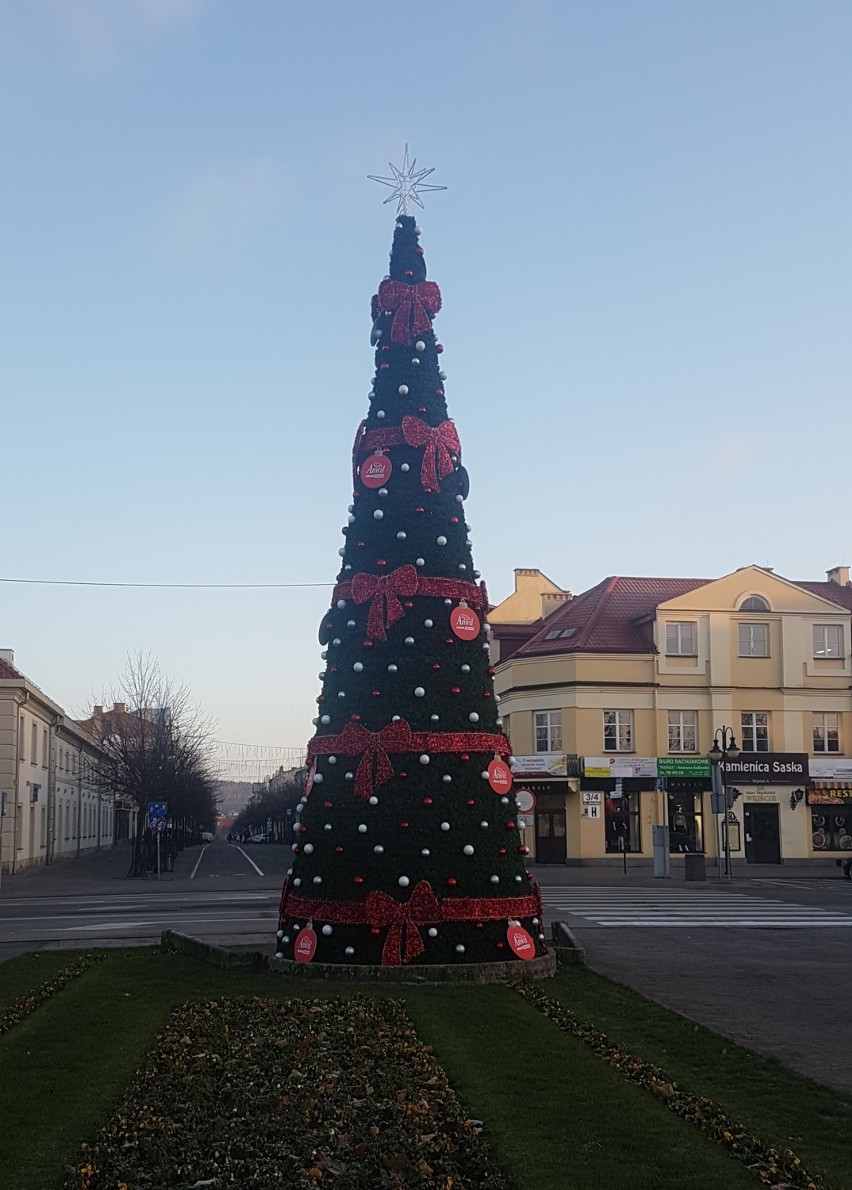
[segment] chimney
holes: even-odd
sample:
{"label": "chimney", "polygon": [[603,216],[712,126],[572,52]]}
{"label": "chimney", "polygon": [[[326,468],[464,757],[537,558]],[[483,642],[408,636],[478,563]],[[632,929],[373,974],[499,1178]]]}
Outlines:
{"label": "chimney", "polygon": [[570,592],[544,592],[541,596],[541,611],[542,619],[546,619],[553,612],[557,610],[567,602],[570,602],[573,596]]}
{"label": "chimney", "polygon": [[9,665],[14,666],[14,649],[0,649],[0,659],[8,663]]}
{"label": "chimney", "polygon": [[93,705],[92,718],[97,719],[101,717],[103,713],[103,705]]}
{"label": "chimney", "polygon": [[836,566],[826,572],[828,580],[842,586],[849,586],[849,578],[850,566]]}
{"label": "chimney", "polygon": [[126,704],[122,702],[115,702],[113,708],[113,713],[120,714],[126,714],[127,710]]}

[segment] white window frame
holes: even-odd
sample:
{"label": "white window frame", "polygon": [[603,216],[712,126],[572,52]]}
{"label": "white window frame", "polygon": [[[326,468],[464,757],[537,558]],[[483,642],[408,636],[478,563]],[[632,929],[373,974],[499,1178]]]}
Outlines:
{"label": "white window frame", "polygon": [[[741,730],[742,750],[749,752],[767,752],[771,751],[769,734],[770,720],[769,712],[763,711],[742,711],[741,716]],[[758,746],[758,732],[761,728],[766,730],[765,748]],[[765,723],[757,723],[757,716],[764,716]]]}
{"label": "white window frame", "polygon": [[[770,656],[769,647],[769,623],[762,623],[740,622],[738,626],[739,657],[751,657],[766,658]],[[756,647],[757,639],[757,630],[761,630],[762,636],[763,651],[757,651]]]}
{"label": "white window frame", "polygon": [[562,711],[558,710],[534,711],[534,749],[536,753],[547,752],[562,752]]}
{"label": "white window frame", "polygon": [[[604,753],[621,752],[634,752],[633,711],[628,709],[603,710],[603,749]],[[614,746],[607,745],[608,734]]]}
{"label": "white window frame", "polygon": [[668,711],[668,748],[669,754],[696,754],[698,750],[698,735],[697,712],[693,711]]}
{"label": "white window frame", "polygon": [[[831,754],[841,754],[840,727],[840,715],[836,712],[812,712],[812,729],[813,749],[814,753]],[[830,743],[834,743],[835,747],[830,747]]]}
{"label": "white window frame", "polygon": [[843,626],[839,624],[814,624],[813,629],[813,658],[820,660],[827,659],[844,658]]}
{"label": "white window frame", "polygon": [[[665,656],[697,656],[697,623],[693,621],[686,621],[682,622],[666,622],[665,627]],[[683,639],[685,635],[692,637],[688,645]],[[671,634],[674,640],[670,640],[670,630],[674,630]],[[683,631],[689,629],[688,634]]]}

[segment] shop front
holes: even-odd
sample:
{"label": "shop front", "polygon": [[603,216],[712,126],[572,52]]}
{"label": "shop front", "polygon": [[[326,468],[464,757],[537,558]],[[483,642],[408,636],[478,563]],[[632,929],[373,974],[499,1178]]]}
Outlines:
{"label": "shop front", "polygon": [[652,846],[651,829],[653,814],[652,797],[647,796],[657,790],[657,758],[629,757],[584,757],[581,766],[581,796],[583,825],[590,824],[582,833],[587,843],[583,850],[583,858],[602,858],[630,854],[649,854]]}
{"label": "shop front", "polygon": [[852,856],[852,760],[839,760],[833,761],[810,759],[810,780],[807,790],[807,802],[810,819],[811,845],[814,856],[839,859]]}
{"label": "shop front", "polygon": [[806,753],[743,752],[723,764],[725,785],[732,794],[733,807],[729,812],[730,821],[742,824],[742,849],[747,864],[774,865],[802,855],[801,836],[801,815],[795,815],[808,781],[809,762]]}
{"label": "shop front", "polygon": [[712,788],[710,764],[708,757],[661,757],[657,759],[658,776],[666,795],[666,819],[669,830],[669,850],[671,854],[704,853],[706,845],[705,812],[710,802],[704,803]]}
{"label": "shop front", "polygon": [[572,791],[568,776],[571,771],[576,774],[576,758],[554,753],[542,753],[529,756],[513,756],[513,789],[518,800],[525,841],[528,833],[532,836],[528,842],[533,863],[543,865],[565,865],[569,857],[568,799]]}

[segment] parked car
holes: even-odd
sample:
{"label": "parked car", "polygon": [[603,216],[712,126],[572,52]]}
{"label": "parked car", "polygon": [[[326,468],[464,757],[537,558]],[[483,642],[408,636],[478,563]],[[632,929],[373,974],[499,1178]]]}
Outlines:
{"label": "parked car", "polygon": [[212,843],[214,840],[214,834],[209,831],[201,831],[201,838],[202,842],[207,843]]}
{"label": "parked car", "polygon": [[842,868],[843,873],[848,879],[852,879],[852,856],[843,861]]}

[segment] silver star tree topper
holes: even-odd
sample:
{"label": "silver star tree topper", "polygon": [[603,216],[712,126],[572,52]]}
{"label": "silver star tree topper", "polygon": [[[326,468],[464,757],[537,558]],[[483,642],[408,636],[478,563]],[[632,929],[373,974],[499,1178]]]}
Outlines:
{"label": "silver star tree topper", "polygon": [[416,170],[416,158],[409,161],[409,149],[406,143],[402,170],[388,162],[393,177],[387,178],[368,174],[368,179],[390,187],[392,192],[384,201],[384,205],[394,200],[398,202],[397,213],[409,214],[409,202],[413,200],[419,207],[424,208],[419,192],[446,190],[448,187],[425,183],[424,179],[434,172],[434,167],[426,169]]}

